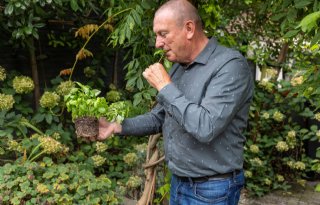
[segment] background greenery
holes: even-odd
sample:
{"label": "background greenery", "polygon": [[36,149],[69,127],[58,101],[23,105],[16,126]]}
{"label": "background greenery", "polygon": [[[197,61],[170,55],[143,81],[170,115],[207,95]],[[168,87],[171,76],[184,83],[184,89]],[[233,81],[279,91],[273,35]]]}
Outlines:
{"label": "background greenery", "polygon": [[[128,0],[113,1],[55,0],[5,0],[0,2],[0,20],[1,32],[0,45],[26,51],[24,55],[28,60],[24,66],[29,70],[23,73],[13,64],[0,68],[0,201],[4,204],[37,204],[41,203],[52,204],[120,204],[122,197],[139,198],[143,188],[144,171],[141,167],[145,157],[147,137],[114,137],[104,142],[87,143],[76,138],[71,116],[66,110],[63,99],[73,87],[73,81],[77,81],[102,91],[99,97],[105,97],[108,103],[125,102],[129,111],[128,116],[133,116],[146,112],[153,106],[156,93],[143,78],[141,74],[148,65],[158,61],[162,54],[154,50],[155,39],[152,30],[152,18],[156,9],[163,1],[146,0],[142,1]],[[261,72],[261,77],[256,82],[256,91],[250,111],[250,119],[246,133],[247,139],[245,155],[246,185],[249,194],[261,196],[275,189],[289,189],[293,183],[305,184],[306,180],[315,179],[320,171],[320,149],[313,156],[307,155],[308,143],[320,143],[319,123],[320,119],[319,56],[319,33],[320,3],[316,0],[284,0],[276,1],[230,0],[198,0],[193,2],[199,10],[208,36],[215,36],[221,44],[240,50],[249,59],[253,72],[257,66]],[[39,67],[55,56],[50,56],[43,60],[43,51],[37,46],[40,42],[50,48],[72,51],[71,55],[66,55],[66,64],[57,69],[60,74],[53,77],[45,84],[39,76]],[[162,203],[169,190],[168,182],[169,174],[163,163],[158,169],[156,203]],[[121,113],[124,108],[116,107],[113,109]],[[170,69],[170,63],[164,59],[165,66]],[[283,80],[278,80],[278,76],[283,76]]]}

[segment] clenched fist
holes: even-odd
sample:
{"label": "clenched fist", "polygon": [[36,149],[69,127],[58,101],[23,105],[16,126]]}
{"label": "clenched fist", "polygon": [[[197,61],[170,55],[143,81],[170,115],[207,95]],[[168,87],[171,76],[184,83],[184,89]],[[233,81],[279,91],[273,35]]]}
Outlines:
{"label": "clenched fist", "polygon": [[150,85],[159,91],[164,87],[169,84],[171,83],[171,81],[170,77],[161,63],[156,63],[152,65],[151,64],[148,68],[147,67],[143,73],[144,78],[148,81]]}

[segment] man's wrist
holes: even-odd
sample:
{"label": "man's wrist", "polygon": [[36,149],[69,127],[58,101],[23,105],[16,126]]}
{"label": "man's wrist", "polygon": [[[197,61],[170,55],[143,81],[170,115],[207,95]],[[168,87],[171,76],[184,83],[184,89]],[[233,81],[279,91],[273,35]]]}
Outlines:
{"label": "man's wrist", "polygon": [[114,123],[114,134],[117,134],[122,132],[122,125],[118,123]]}

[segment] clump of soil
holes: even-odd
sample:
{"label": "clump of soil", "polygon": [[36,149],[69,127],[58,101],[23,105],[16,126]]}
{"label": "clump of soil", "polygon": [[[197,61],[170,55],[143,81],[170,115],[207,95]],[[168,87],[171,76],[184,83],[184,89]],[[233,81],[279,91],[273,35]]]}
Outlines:
{"label": "clump of soil", "polygon": [[94,117],[80,117],[75,120],[75,125],[77,137],[90,138],[95,138],[98,136],[99,130],[99,126],[98,119]]}

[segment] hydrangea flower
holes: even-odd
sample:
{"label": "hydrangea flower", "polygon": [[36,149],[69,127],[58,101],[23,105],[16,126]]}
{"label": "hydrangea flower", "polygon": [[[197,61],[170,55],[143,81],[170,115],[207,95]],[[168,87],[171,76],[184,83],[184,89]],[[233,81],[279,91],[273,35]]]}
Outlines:
{"label": "hydrangea flower", "polygon": [[69,148],[62,144],[58,141],[52,138],[52,137],[47,136],[43,136],[39,138],[38,139],[41,144],[41,148],[42,147],[45,153],[50,154],[60,153],[64,153],[68,152]]}
{"label": "hydrangea flower", "polygon": [[296,161],[298,162],[295,162],[294,167],[295,169],[300,170],[305,170],[306,167],[304,163],[300,161]]}
{"label": "hydrangea flower", "polygon": [[127,154],[123,157],[123,161],[124,160],[126,164],[131,165],[135,164],[138,159],[138,156],[134,153],[129,153]]}
{"label": "hydrangea flower", "polygon": [[40,100],[40,103],[41,107],[46,108],[52,109],[53,108],[58,105],[60,100],[60,96],[54,92],[52,92],[46,91],[42,96]]}
{"label": "hydrangea flower", "polygon": [[314,117],[317,121],[320,121],[320,113],[316,113]]}
{"label": "hydrangea flower", "polygon": [[276,177],[277,181],[282,182],[284,181],[284,177],[281,175],[277,174]]}
{"label": "hydrangea flower", "polygon": [[16,76],[13,80],[13,87],[16,92],[17,93],[21,94],[25,93],[26,94],[32,92],[34,88],[34,84],[33,80],[29,77],[25,76]]}
{"label": "hydrangea flower", "polygon": [[284,116],[281,112],[277,111],[273,114],[273,119],[279,122],[282,122],[284,118]]}
{"label": "hydrangea flower", "polygon": [[246,178],[251,178],[253,175],[251,171],[245,171],[244,175],[245,175]]}
{"label": "hydrangea flower", "polygon": [[268,112],[264,112],[262,116],[262,118],[267,119],[269,119],[270,116]]}
{"label": "hydrangea flower", "polygon": [[256,145],[250,145],[250,151],[253,153],[259,153],[259,147]]}
{"label": "hydrangea flower", "polygon": [[296,133],[295,130],[290,130],[292,131],[289,131],[287,135],[289,139],[290,138],[295,138],[296,137]]}
{"label": "hydrangea flower", "polygon": [[139,144],[134,146],[134,149],[138,152],[142,153],[146,152],[147,148],[148,145],[145,143],[141,144]]}
{"label": "hydrangea flower", "polygon": [[130,188],[135,188],[139,187],[142,183],[142,179],[138,176],[131,176],[128,180],[126,184],[127,187]]}
{"label": "hydrangea flower", "polygon": [[270,179],[266,178],[265,177],[264,182],[265,184],[269,186],[270,184],[271,186],[272,182]]}
{"label": "hydrangea flower", "polygon": [[13,151],[17,151],[18,152],[23,153],[24,149],[23,151],[23,148],[17,141],[13,140],[9,140],[7,143],[8,149]]}
{"label": "hydrangea flower", "polygon": [[91,157],[94,163],[94,166],[97,167],[101,166],[105,163],[106,159],[100,155],[95,155]]}
{"label": "hydrangea flower", "polygon": [[6,71],[1,65],[0,67],[0,81],[4,81],[6,78]]}
{"label": "hydrangea flower", "polygon": [[62,81],[56,89],[56,93],[61,96],[64,96],[69,94],[72,89],[73,88],[75,87],[75,83],[71,81],[64,81],[63,83]]}
{"label": "hydrangea flower", "polygon": [[99,153],[101,153],[107,150],[108,149],[108,145],[104,144],[106,143],[100,142],[96,142],[95,147],[96,145],[96,151]]}
{"label": "hydrangea flower", "polygon": [[289,150],[289,147],[287,143],[283,141],[279,141],[276,146],[276,149],[280,152],[284,152]]}
{"label": "hydrangea flower", "polygon": [[258,166],[262,166],[263,163],[260,158],[257,157],[253,159],[250,159],[250,161],[253,165]]}
{"label": "hydrangea flower", "polygon": [[11,110],[9,109],[13,108],[13,106],[15,102],[15,101],[12,95],[8,95],[0,93],[0,111],[5,110]]}
{"label": "hydrangea flower", "polygon": [[292,86],[296,86],[302,84],[303,82],[303,76],[298,76],[300,77],[296,77],[292,78],[290,82]]}

